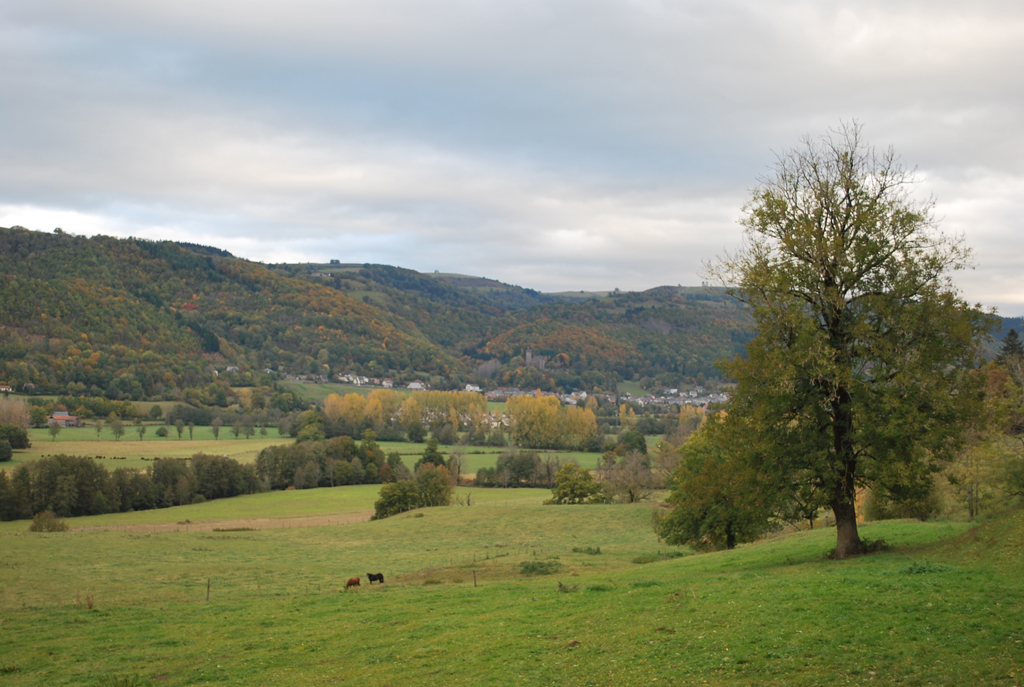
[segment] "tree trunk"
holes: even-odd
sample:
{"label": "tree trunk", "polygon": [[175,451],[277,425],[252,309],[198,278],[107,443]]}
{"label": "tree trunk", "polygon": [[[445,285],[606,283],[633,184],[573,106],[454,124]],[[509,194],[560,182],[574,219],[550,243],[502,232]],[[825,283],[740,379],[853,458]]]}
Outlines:
{"label": "tree trunk", "polygon": [[853,556],[865,553],[865,546],[859,537],[857,526],[855,505],[852,498],[834,502],[832,506],[837,526],[837,544],[834,555],[834,559],[843,559]]}
{"label": "tree trunk", "polygon": [[[856,495],[856,458],[850,438],[853,432],[852,396],[845,387],[839,386],[836,390],[836,399],[833,403],[833,447],[838,460],[836,466],[840,469],[839,480],[832,493],[832,508],[836,519],[837,531],[837,543],[834,558],[841,559],[865,553],[865,549],[857,530],[855,499]],[[846,338],[842,334],[841,329],[837,326],[840,338]]]}

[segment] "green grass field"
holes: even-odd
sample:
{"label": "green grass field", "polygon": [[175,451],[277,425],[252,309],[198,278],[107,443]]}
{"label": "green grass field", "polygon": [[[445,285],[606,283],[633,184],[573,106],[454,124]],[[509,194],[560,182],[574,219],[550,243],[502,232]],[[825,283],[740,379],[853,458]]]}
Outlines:
{"label": "green grass field", "polygon": [[119,467],[146,468],[154,457],[179,458],[191,456],[199,452],[218,455],[227,455],[243,463],[253,462],[260,451],[267,446],[293,442],[292,437],[279,437],[277,428],[267,427],[268,435],[264,437],[258,434],[248,440],[242,435],[236,439],[228,428],[220,428],[220,439],[214,439],[211,427],[196,427],[190,440],[187,426],[180,440],[174,427],[168,427],[169,436],[165,438],[156,437],[155,432],[160,425],[147,425],[147,431],[141,442],[133,425],[126,425],[124,437],[115,441],[109,428],[104,428],[99,440],[93,427],[63,428],[54,441],[46,429],[30,429],[29,434],[32,445],[30,449],[15,450],[11,461],[0,464],[0,468],[11,472],[17,465],[46,456],[61,454],[100,457],[99,462],[111,470]]}
{"label": "green grass field", "polygon": [[[115,442],[109,428],[104,428],[98,440],[93,427],[65,428],[53,439],[46,429],[29,429],[32,448],[14,451],[12,461],[0,464],[0,469],[10,471],[20,464],[50,455],[65,454],[97,457],[110,470],[120,467],[146,468],[154,457],[169,458],[187,457],[199,452],[229,456],[243,463],[252,463],[262,449],[268,446],[293,442],[292,437],[281,437],[276,428],[269,427],[267,437],[256,435],[248,440],[241,436],[236,439],[229,428],[221,427],[219,439],[214,439],[211,427],[195,427],[191,440],[186,426],[180,440],[174,427],[168,427],[169,436],[165,438],[156,437],[155,432],[160,425],[147,425],[147,431],[141,442],[133,426],[127,426],[125,435]],[[504,448],[499,447],[441,446],[441,451],[446,456],[457,450],[462,452],[464,461],[463,474],[473,475],[480,467],[493,467]],[[378,442],[385,453],[398,452],[407,466],[412,468],[425,448],[425,444],[408,442]],[[541,451],[542,456],[556,456],[564,461],[572,459],[585,467],[597,467],[601,454],[560,451]]]}
{"label": "green grass field", "polygon": [[[496,465],[497,459],[506,448],[500,447],[458,446],[440,446],[439,450],[447,457],[457,450],[462,453],[464,464],[463,472],[467,474],[474,474],[481,467],[492,467]],[[418,458],[424,452],[425,444],[406,442],[378,442],[384,453],[398,452],[407,466],[412,468]],[[574,460],[583,467],[594,468],[600,463],[601,454],[582,452],[546,450],[538,450],[542,458],[556,457],[563,461]]]}
{"label": "green grass field", "polygon": [[[62,534],[29,534],[23,521],[1,527],[0,669],[5,685],[110,685],[135,675],[143,685],[237,684],[480,685],[763,685],[897,684],[902,685],[1018,685],[1024,660],[1023,510],[972,528],[965,523],[891,521],[863,526],[864,537],[887,540],[892,550],[840,563],[823,558],[836,536],[832,529],[780,536],[732,551],[659,560],[666,551],[649,528],[650,506],[543,506],[544,491],[474,490],[474,505],[427,509],[376,522],[292,529],[222,532],[74,531]],[[373,488],[345,487],[255,496],[164,511],[163,517],[237,516],[245,512],[287,514],[360,509],[374,498]],[[553,563],[551,575],[523,576],[521,563]],[[367,587],[366,572],[384,572],[388,583]],[[362,575],[362,586],[342,593],[345,578]],[[128,525],[149,514],[114,515]],[[572,548],[600,547],[600,555],[573,552]]]}
{"label": "green grass field", "polygon": [[[66,520],[73,529],[120,526],[145,530],[145,526],[180,523],[187,520],[193,523],[211,523],[252,519],[296,519],[372,512],[381,485],[358,485],[352,486],[271,492],[210,501],[205,503],[133,512],[80,517]],[[541,489],[491,489],[460,487],[454,493],[463,500],[470,499],[473,505],[508,507],[523,505],[539,505],[550,496],[550,491]],[[0,522],[0,533],[16,533],[25,529],[26,523],[16,522]]]}

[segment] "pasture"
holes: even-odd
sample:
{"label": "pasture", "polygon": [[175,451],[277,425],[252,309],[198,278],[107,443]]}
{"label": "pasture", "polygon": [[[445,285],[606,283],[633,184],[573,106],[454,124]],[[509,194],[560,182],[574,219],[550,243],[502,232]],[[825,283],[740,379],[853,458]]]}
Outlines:
{"label": "pasture", "polygon": [[[474,505],[424,509],[381,521],[309,528],[202,532],[74,531],[62,534],[29,534],[24,521],[0,527],[2,584],[0,588],[0,663],[5,685],[104,685],[135,675],[139,684],[585,685],[689,684],[734,685],[929,684],[1016,685],[1024,662],[1023,511],[972,528],[965,523],[891,521],[864,526],[864,537],[887,540],[891,551],[839,563],[823,558],[836,537],[833,529],[784,535],[732,551],[667,559],[649,526],[650,505],[544,506],[542,490],[471,490]],[[160,511],[164,517],[201,519],[250,499],[254,511],[295,514],[363,508],[375,495],[365,486],[255,496]],[[387,584],[367,587],[367,572],[383,572]],[[347,578],[362,576],[362,586],[342,592]],[[524,568],[551,568],[552,575],[523,575]],[[147,513],[107,516],[130,524]]]}
{"label": "pasture", "polygon": [[147,425],[144,437],[140,440],[133,425],[126,425],[124,437],[116,441],[108,427],[104,427],[98,439],[94,427],[63,428],[54,440],[46,429],[29,429],[31,448],[14,450],[12,461],[0,464],[0,468],[9,471],[18,465],[49,455],[64,454],[95,457],[102,457],[98,461],[110,470],[120,467],[146,468],[155,457],[168,458],[185,458],[200,452],[218,455],[226,455],[243,463],[252,463],[262,449],[268,446],[294,441],[290,436],[280,437],[276,428],[267,427],[267,436],[256,435],[248,439],[241,435],[236,440],[229,428],[221,427],[219,439],[215,439],[211,427],[196,427],[190,440],[187,426],[180,440],[174,427],[168,427],[169,435],[165,438],[156,437],[155,431],[160,425]]}
{"label": "pasture", "polygon": [[[363,520],[368,520],[373,510],[381,485],[363,485],[303,490],[277,491],[213,500],[203,503],[127,513],[116,513],[80,517],[67,520],[71,529],[114,528],[125,528],[129,531],[149,531],[151,526],[173,525],[187,521],[196,525],[255,520],[278,520],[267,527],[287,527],[294,521],[314,519],[325,520],[331,516],[363,515]],[[550,491],[543,489],[489,489],[460,487],[453,492],[456,498],[476,505],[508,508],[526,505],[539,505],[550,496]],[[20,521],[0,522],[0,533],[15,533],[25,529],[26,524]]]}
{"label": "pasture", "polygon": [[[449,446],[441,445],[438,450],[447,458],[454,452],[458,452],[462,455],[463,467],[463,474],[475,474],[480,467],[495,467],[498,458],[506,448],[502,447],[470,446]],[[563,462],[574,460],[583,467],[596,468],[600,462],[601,454],[597,453],[537,449],[536,451],[542,459],[556,457]],[[398,452],[407,466],[411,469],[422,454],[425,448],[425,444],[406,442],[378,442],[384,453]]]}
{"label": "pasture", "polygon": [[[32,448],[14,451],[12,461],[0,464],[0,468],[11,472],[17,465],[46,456],[60,454],[100,457],[99,461],[110,470],[120,467],[146,468],[154,458],[186,458],[200,452],[217,455],[226,455],[244,464],[254,462],[260,451],[267,446],[294,442],[292,437],[279,435],[277,428],[267,427],[267,436],[256,435],[247,439],[242,434],[236,439],[228,427],[221,427],[218,440],[214,438],[212,427],[196,426],[190,440],[187,426],[179,440],[175,427],[168,427],[169,434],[166,438],[157,437],[154,432],[160,425],[149,425],[141,441],[133,425],[128,425],[121,440],[115,440],[108,426],[104,427],[98,440],[94,427],[63,428],[54,440],[46,429],[29,429]],[[504,447],[441,446],[440,450],[447,458],[454,450],[463,454],[463,475],[473,475],[480,467],[493,467]],[[425,449],[425,443],[377,442],[385,453],[398,452],[411,470]],[[565,461],[572,459],[584,467],[597,468],[601,454],[565,451],[539,451],[542,457],[556,456]],[[654,446],[657,438],[652,437],[649,445]]]}

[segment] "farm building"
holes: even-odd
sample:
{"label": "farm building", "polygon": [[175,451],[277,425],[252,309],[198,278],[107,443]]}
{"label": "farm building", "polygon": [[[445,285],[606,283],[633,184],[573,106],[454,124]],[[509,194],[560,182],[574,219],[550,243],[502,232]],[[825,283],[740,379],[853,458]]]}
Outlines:
{"label": "farm building", "polygon": [[76,427],[81,425],[80,417],[72,416],[66,411],[56,411],[53,415],[48,418],[48,422],[54,422],[63,427]]}

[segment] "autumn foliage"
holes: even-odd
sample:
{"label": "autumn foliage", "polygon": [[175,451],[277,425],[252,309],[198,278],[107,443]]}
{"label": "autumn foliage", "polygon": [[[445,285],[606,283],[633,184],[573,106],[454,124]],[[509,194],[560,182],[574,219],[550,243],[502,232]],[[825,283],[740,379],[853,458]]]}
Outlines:
{"label": "autumn foliage", "polygon": [[596,418],[592,410],[573,406],[563,406],[557,398],[549,396],[528,396],[510,398],[506,404],[506,412],[510,421],[510,433],[513,443],[521,447],[576,450],[585,450],[593,443],[598,432]]}

